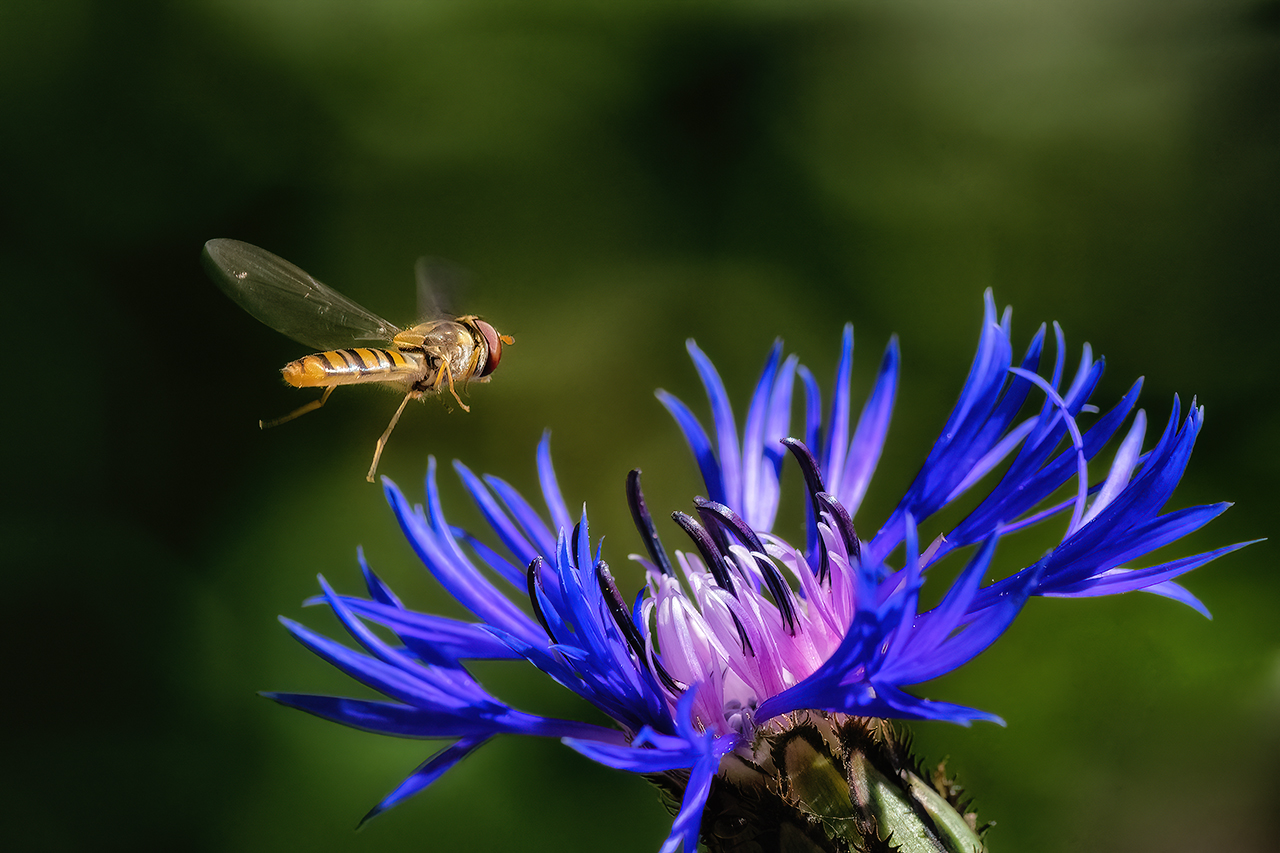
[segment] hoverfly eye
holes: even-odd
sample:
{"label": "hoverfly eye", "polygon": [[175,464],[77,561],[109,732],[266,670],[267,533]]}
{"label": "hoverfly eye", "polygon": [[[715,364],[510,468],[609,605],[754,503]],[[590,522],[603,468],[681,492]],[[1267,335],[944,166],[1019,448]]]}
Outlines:
{"label": "hoverfly eye", "polygon": [[490,324],[482,320],[476,320],[475,325],[485,340],[487,347],[488,355],[485,363],[479,373],[481,377],[490,375],[497,367],[500,361],[502,344],[501,337]]}

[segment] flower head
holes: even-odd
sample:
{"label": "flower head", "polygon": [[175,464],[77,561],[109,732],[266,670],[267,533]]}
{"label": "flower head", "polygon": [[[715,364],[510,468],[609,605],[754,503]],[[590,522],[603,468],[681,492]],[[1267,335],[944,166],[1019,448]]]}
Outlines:
{"label": "flower head", "polygon": [[[710,434],[682,401],[658,391],[693,452],[709,495],[672,517],[693,547],[668,552],[643,496],[638,470],[627,481],[627,496],[642,542],[647,583],[630,605],[619,590],[583,513],[574,520],[558,487],[545,435],[536,455],[545,511],[540,511],[503,480],[454,465],[502,550],[447,522],[437,489],[435,460],[429,461],[425,505],[412,505],[392,482],[384,480],[387,497],[413,548],[440,584],[476,617],[465,622],[408,610],[360,558],[369,598],[337,595],[322,578],[322,594],[362,652],[283,619],[303,644],[390,701],[270,693],[279,702],[350,726],[396,736],[450,740],[370,813],[371,817],[423,789],[495,734],[550,735],[604,765],[648,775],[669,795],[678,813],[664,851],[689,850],[717,830],[703,814],[713,790],[739,790],[744,778],[785,768],[807,750],[836,756],[842,783],[855,804],[887,774],[897,776],[935,835],[946,822],[929,806],[947,786],[923,783],[877,719],[1001,720],[986,711],[918,697],[908,689],[955,669],[984,650],[1009,626],[1030,596],[1087,597],[1145,589],[1208,612],[1175,578],[1246,543],[1136,569],[1133,561],[1201,527],[1228,507],[1223,503],[1162,512],[1186,466],[1204,414],[1194,403],[1184,416],[1178,401],[1153,447],[1143,451],[1147,417],[1135,407],[1140,382],[1105,413],[1088,404],[1103,369],[1086,344],[1072,379],[1065,380],[1065,341],[1057,325],[1054,364],[1041,370],[1046,328],[1039,329],[1019,362],[1013,360],[1009,311],[998,317],[989,291],[979,348],[957,404],[914,481],[874,536],[861,536],[853,523],[885,443],[898,382],[899,346],[891,339],[856,423],[851,418],[852,327],[846,325],[832,399],[825,410],[814,376],[777,343],[770,353],[739,432],[727,394],[711,362],[691,341],[687,347],[712,405]],[[527,714],[489,694],[468,671],[467,660],[523,659],[610,715],[617,728]],[[1052,518],[1065,520],[1061,541],[1038,560],[989,583],[1000,538]],[[772,530],[780,501],[779,474],[790,456],[804,475],[808,523],[803,542],[791,544]],[[961,522],[928,543],[919,540],[918,526],[988,478],[997,480]],[[866,809],[823,814],[815,838],[883,839]],[[932,567],[954,550],[973,546],[966,563],[936,606],[921,610],[920,591]],[[813,811],[801,776],[786,786],[790,805]],[[792,432],[792,403],[797,379],[804,392],[803,424]],[[1110,464],[1091,480],[1090,464],[1110,445]],[[389,628],[400,643],[385,642],[366,622]]]}

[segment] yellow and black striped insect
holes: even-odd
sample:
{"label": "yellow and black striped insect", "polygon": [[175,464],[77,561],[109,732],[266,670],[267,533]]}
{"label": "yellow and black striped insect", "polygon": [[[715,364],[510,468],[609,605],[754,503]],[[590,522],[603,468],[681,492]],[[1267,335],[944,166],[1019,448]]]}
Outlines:
{"label": "yellow and black striped insect", "polygon": [[456,384],[487,381],[500,362],[503,344],[514,344],[513,337],[499,334],[489,323],[472,315],[454,317],[432,310],[432,317],[402,330],[320,282],[296,266],[260,248],[236,240],[214,239],[204,244],[203,261],[211,277],[225,293],[258,320],[301,343],[320,351],[287,364],[281,371],[286,382],[296,387],[324,387],[323,396],[274,421],[260,422],[262,429],[277,425],[323,406],[338,385],[366,383],[383,383],[404,388],[405,396],[378,442],[367,478],[372,483],[382,450],[409,401],[448,389],[464,412],[470,410],[457,393]]}

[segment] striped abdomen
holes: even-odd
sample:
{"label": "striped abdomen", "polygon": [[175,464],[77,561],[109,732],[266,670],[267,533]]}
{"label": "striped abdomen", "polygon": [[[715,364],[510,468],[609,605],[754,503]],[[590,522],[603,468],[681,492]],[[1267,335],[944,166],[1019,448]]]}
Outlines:
{"label": "striped abdomen", "polygon": [[422,376],[424,369],[424,358],[420,353],[374,348],[350,348],[312,354],[288,364],[281,370],[285,381],[294,387],[328,386],[366,382],[410,382]]}

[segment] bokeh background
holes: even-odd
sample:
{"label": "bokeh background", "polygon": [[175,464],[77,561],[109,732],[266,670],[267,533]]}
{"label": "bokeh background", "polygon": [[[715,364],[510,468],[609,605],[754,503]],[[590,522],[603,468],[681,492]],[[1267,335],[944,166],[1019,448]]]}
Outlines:
{"label": "bokeh background", "polygon": [[[422,795],[356,832],[358,818],[433,750],[432,744],[374,738],[283,709],[254,695],[260,689],[360,693],[291,640],[274,619],[280,613],[331,629],[327,615],[301,607],[319,573],[356,592],[356,545],[411,605],[457,614],[411,557],[377,488],[363,481],[373,443],[398,401],[386,392],[339,390],[325,410],[265,434],[255,424],[310,399],[280,383],[275,371],[303,349],[247,317],[206,281],[197,260],[205,239],[231,236],[272,249],[395,322],[414,320],[413,260],[424,253],[448,258],[472,272],[463,306],[517,337],[492,385],[472,388],[470,415],[433,400],[407,410],[380,469],[419,498],[428,454],[436,454],[454,518],[475,519],[448,466],[453,458],[535,492],[534,447],[546,427],[569,501],[586,501],[615,568],[638,546],[621,494],[625,471],[640,465],[655,510],[683,509],[700,489],[686,449],[651,391],[663,386],[706,412],[683,342],[691,336],[715,359],[740,406],[777,335],[830,385],[842,324],[856,323],[860,389],[895,331],[904,346],[903,382],[886,456],[858,525],[872,532],[910,480],[960,388],[979,330],[983,289],[1012,306],[1018,346],[1045,320],[1064,324],[1073,364],[1085,340],[1109,358],[1098,400],[1108,405],[1140,374],[1151,421],[1163,425],[1175,393],[1207,405],[1207,425],[1175,505],[1230,499],[1239,505],[1178,551],[1271,535],[1277,513],[1276,293],[1280,238],[1280,5],[1274,0],[1045,0],[1041,2],[378,2],[11,0],[0,7],[0,240],[9,342],[3,517],[10,724],[4,767],[9,850],[657,850],[670,820],[644,781],[602,769],[552,742],[495,742]],[[920,751],[962,775],[999,851],[1274,850],[1280,750],[1280,587],[1272,544],[1262,543],[1188,577],[1215,620],[1155,597],[1032,602],[1016,626],[978,661],[919,692],[1001,713],[1009,727],[918,726]],[[497,690],[533,711],[582,716],[579,702],[517,667],[493,667]],[[1005,567],[1023,565],[1062,533],[1054,524],[1000,550]]]}

